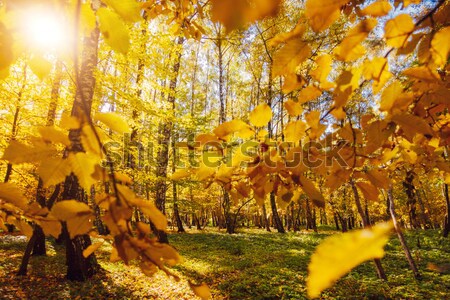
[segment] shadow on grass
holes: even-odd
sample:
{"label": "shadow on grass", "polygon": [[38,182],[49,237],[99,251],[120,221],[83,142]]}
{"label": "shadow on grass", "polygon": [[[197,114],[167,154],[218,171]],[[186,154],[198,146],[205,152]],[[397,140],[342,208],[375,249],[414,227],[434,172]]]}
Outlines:
{"label": "shadow on grass", "polygon": [[92,278],[85,282],[72,282],[65,279],[66,268],[64,247],[47,243],[48,255],[44,257],[31,257],[27,276],[16,276],[27,241],[24,237],[18,237],[14,238],[3,236],[0,240],[0,298],[5,299],[130,299],[132,294],[129,287],[119,286],[112,281],[107,275],[105,271],[101,271]]}

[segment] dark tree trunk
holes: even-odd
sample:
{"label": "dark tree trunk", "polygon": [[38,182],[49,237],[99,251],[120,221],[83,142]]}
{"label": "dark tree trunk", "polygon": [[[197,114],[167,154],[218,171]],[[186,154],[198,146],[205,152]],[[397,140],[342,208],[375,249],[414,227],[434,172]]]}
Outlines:
{"label": "dark tree trunk", "polygon": [[273,191],[270,195],[270,200],[272,211],[272,215],[275,227],[277,229],[278,233],[285,233],[285,229],[284,228],[281,220],[278,213],[276,203],[275,194]]}
{"label": "dark tree trunk", "polygon": [[[173,127],[173,122],[169,116],[169,120],[165,120],[160,125],[158,140],[158,144],[159,148],[157,156],[157,160],[156,175],[157,179],[156,184],[156,192],[155,205],[162,213],[166,214],[166,203],[167,181],[167,173],[169,157],[169,143],[171,138]],[[168,102],[171,106],[171,115],[174,116],[175,110],[175,100],[182,53],[182,48],[184,41],[184,37],[178,37],[177,40],[174,53],[172,71],[169,87],[169,93],[167,99]],[[169,243],[167,232],[159,230],[152,224],[152,230],[155,234],[161,243]]]}
{"label": "dark tree trunk", "polygon": [[[76,117],[81,120],[84,124],[89,123],[91,118],[91,110],[95,84],[95,75],[94,75],[98,60],[98,51],[99,31],[96,27],[90,34],[90,36],[85,36],[84,41],[81,65],[79,72],[76,76],[77,80],[76,94],[72,109],[72,116]],[[95,272],[99,267],[93,254],[85,258],[82,253],[91,243],[89,235],[82,235],[71,238],[65,224],[63,224],[63,231],[62,235],[66,246],[66,251],[67,277],[69,280],[84,281],[93,276]],[[88,202],[84,191],[79,184],[77,177],[73,173],[66,178],[64,185],[63,200],[67,200],[74,199],[86,203]],[[78,129],[69,131],[69,138],[72,144],[66,155],[69,151],[75,153],[84,151],[81,142],[81,131]]]}
{"label": "dark tree trunk", "polygon": [[[363,226],[365,228],[370,228],[370,223],[369,223],[367,215],[365,215],[356,186],[353,181],[350,182],[351,186],[354,196],[356,206],[359,214],[362,220]],[[387,277],[381,263],[381,259],[375,259],[373,260],[375,264],[377,273],[379,278],[387,281]]]}
{"label": "dark tree trunk", "polygon": [[396,232],[401,244],[402,248],[407,259],[411,269],[413,272],[414,276],[416,279],[420,278],[420,274],[415,263],[407,244],[403,234],[399,225],[398,226],[395,210],[395,206],[393,197],[392,193],[392,189],[388,189],[388,198],[390,203],[389,208],[391,216],[394,226]]}
{"label": "dark tree trunk", "polygon": [[409,208],[409,212],[410,224],[411,228],[417,229],[420,228],[420,224],[417,219],[416,196],[416,192],[415,187],[413,183],[414,178],[414,174],[412,171],[408,171],[406,175],[406,177],[403,183],[408,200],[407,203]]}
{"label": "dark tree trunk", "polygon": [[448,184],[444,184],[443,190],[444,196],[446,200],[446,208],[447,210],[444,222],[443,231],[443,235],[444,237],[448,237],[450,230],[450,201]]}

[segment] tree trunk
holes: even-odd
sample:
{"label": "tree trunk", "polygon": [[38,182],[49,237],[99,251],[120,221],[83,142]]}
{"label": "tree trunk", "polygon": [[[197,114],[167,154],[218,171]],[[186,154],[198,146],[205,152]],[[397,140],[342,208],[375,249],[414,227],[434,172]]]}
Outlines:
{"label": "tree trunk", "polygon": [[388,191],[389,207],[390,213],[393,223],[396,232],[401,244],[402,248],[407,259],[411,269],[413,272],[414,276],[416,279],[420,278],[420,274],[414,261],[403,234],[399,225],[398,225],[396,216],[395,209],[394,199],[392,193],[392,189],[391,187]]}
{"label": "tree trunk", "polygon": [[277,228],[278,233],[285,233],[285,229],[284,228],[281,220],[278,213],[276,204],[275,193],[273,192],[271,192],[270,197],[270,201],[272,212],[273,219],[276,230]]}
{"label": "tree trunk", "polygon": [[[98,51],[99,31],[96,27],[90,34],[90,36],[85,36],[84,41],[81,65],[79,72],[76,76],[77,80],[76,94],[72,109],[72,116],[76,117],[85,124],[90,122],[92,102],[95,85],[95,75],[94,75],[98,60]],[[67,226],[63,224],[63,235],[66,246],[67,279],[77,281],[84,281],[93,276],[99,266],[93,254],[85,258],[82,253],[91,243],[89,235],[79,235],[72,239],[68,233]],[[87,198],[84,191],[79,184],[78,178],[73,173],[66,178],[64,185],[63,200],[75,199],[81,202],[87,203]],[[81,131],[78,129],[69,131],[69,138],[72,144],[68,151],[75,153],[84,151],[81,142]]]}
{"label": "tree trunk", "polygon": [[447,210],[444,222],[443,231],[443,235],[444,237],[448,237],[450,230],[450,201],[448,184],[444,184],[443,189],[444,196],[446,200],[446,206]]}
{"label": "tree trunk", "polygon": [[[169,88],[169,94],[167,98],[169,105],[171,105],[171,109],[169,118],[160,124],[160,131],[158,139],[158,145],[159,147],[157,157],[156,178],[157,176],[156,185],[156,190],[155,205],[164,215],[166,212],[165,205],[166,207],[167,177],[167,172],[169,157],[169,144],[173,128],[173,123],[172,118],[175,113],[175,105],[176,91],[178,82],[178,78],[182,53],[182,47],[185,41],[184,37],[178,37],[176,44],[173,64]],[[152,224],[152,229],[160,243],[169,243],[167,232],[159,230]]]}
{"label": "tree trunk", "polygon": [[[364,213],[364,211],[362,207],[359,195],[356,186],[353,181],[350,182],[351,186],[354,196],[358,212],[362,220],[363,226],[365,228],[369,228],[370,224],[367,217]],[[381,263],[381,259],[374,259],[374,261],[376,268],[377,273],[379,278],[387,281],[387,277]]]}
{"label": "tree trunk", "polygon": [[409,212],[410,224],[411,228],[417,229],[421,227],[420,224],[417,219],[416,206],[416,192],[415,187],[413,183],[414,178],[414,174],[412,171],[408,171],[405,180],[403,181],[403,185],[408,199],[407,204],[408,204]]}

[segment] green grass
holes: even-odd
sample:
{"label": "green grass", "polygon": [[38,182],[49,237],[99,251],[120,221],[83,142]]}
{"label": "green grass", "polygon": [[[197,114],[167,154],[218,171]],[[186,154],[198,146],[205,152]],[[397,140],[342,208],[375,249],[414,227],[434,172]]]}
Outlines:
{"label": "green grass", "polygon": [[[184,234],[170,234],[170,243],[178,249],[185,260],[174,269],[182,278],[181,282],[176,282],[161,273],[152,278],[144,277],[136,266],[127,267],[122,264],[113,264],[108,261],[107,247],[103,247],[97,254],[104,271],[87,283],[72,283],[64,280],[64,250],[49,244],[49,256],[44,258],[33,258],[30,267],[30,276],[26,278],[13,278],[13,271],[17,269],[21,254],[25,247],[25,240],[9,240],[5,242],[0,239],[0,295],[7,299],[28,298],[43,299],[39,296],[46,295],[45,299],[66,299],[79,297],[83,299],[195,299],[186,283],[188,278],[198,282],[206,282],[211,288],[215,299],[306,299],[306,287],[307,267],[311,254],[322,239],[334,232],[328,228],[324,228],[317,233],[309,232],[281,234],[267,232],[260,230],[245,230],[241,233],[231,236],[212,229],[205,232],[194,231]],[[367,262],[356,268],[323,293],[323,299],[450,299],[450,275],[437,273],[426,268],[428,263],[439,265],[450,262],[450,239],[440,238],[438,231],[407,232],[407,239],[422,274],[421,281],[415,281],[395,235],[386,247],[386,256],[382,261],[388,276],[388,282],[378,281],[372,262]]]}

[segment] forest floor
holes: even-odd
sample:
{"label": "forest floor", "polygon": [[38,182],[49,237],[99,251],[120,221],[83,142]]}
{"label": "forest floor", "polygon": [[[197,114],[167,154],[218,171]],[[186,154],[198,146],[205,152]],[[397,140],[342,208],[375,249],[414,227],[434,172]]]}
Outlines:
{"label": "forest floor", "polygon": [[[182,280],[178,282],[160,273],[150,278],[143,276],[137,266],[127,267],[120,263],[110,263],[108,259],[108,247],[104,246],[96,252],[99,262],[104,270],[90,281],[83,283],[69,282],[64,279],[65,268],[63,247],[48,241],[48,257],[32,257],[30,264],[28,277],[15,277],[26,243],[26,237],[0,234],[0,299],[196,299],[188,287],[187,279],[208,284],[212,290],[214,299],[305,299],[306,291],[305,284],[310,256],[321,240],[334,231],[323,228],[318,233],[310,232],[289,233],[284,235],[254,229],[244,230],[233,236],[211,229],[201,232],[193,230],[185,234],[170,234],[170,243],[179,250],[184,259],[182,263],[175,268],[175,272],[181,276]],[[450,299],[450,278],[449,269],[442,273],[431,270],[429,264],[440,266],[450,264],[450,239],[441,238],[436,230],[407,232],[407,239],[422,274],[421,280],[415,280],[403,255],[398,240],[393,236],[386,248],[387,255],[382,261],[388,276],[388,282],[377,280],[372,262],[364,263],[339,280],[337,284],[323,293],[323,299]]]}

